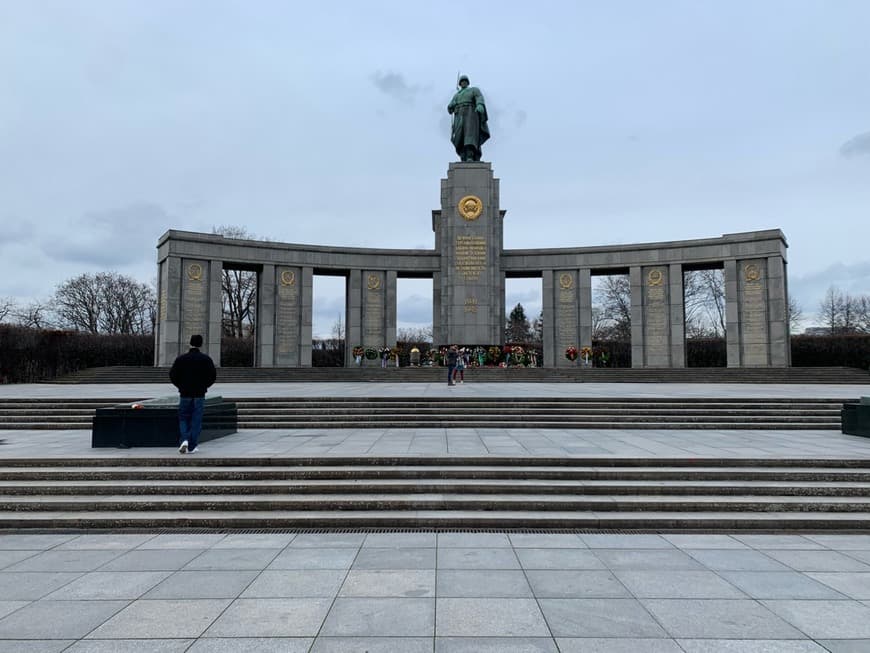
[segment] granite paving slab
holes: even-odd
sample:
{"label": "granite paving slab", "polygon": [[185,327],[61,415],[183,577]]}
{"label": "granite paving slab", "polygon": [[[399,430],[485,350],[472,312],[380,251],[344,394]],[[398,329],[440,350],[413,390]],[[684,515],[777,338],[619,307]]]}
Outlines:
{"label": "granite paving slab", "polygon": [[435,599],[427,598],[408,598],[404,599],[386,598],[337,598],[329,611],[320,633],[323,636],[371,637],[376,636],[411,637],[431,637],[434,633],[435,611]]}
{"label": "granite paving slab", "polygon": [[527,598],[533,595],[525,574],[519,570],[459,570],[439,569],[437,573],[437,596],[453,598]]}
{"label": "granite paving slab", "polygon": [[256,599],[237,599],[221,614],[207,630],[205,637],[238,638],[309,637],[316,636],[330,607],[331,599],[319,598],[258,598]]}
{"label": "granite paving slab", "polygon": [[170,574],[166,572],[167,577],[149,591],[142,597],[148,599],[221,599],[228,598],[233,599],[239,596],[258,574],[259,570],[217,571],[181,571]]}
{"label": "granite paving slab", "polygon": [[347,570],[319,569],[312,569],[278,570],[268,569],[261,572],[249,586],[241,593],[242,598],[332,598],[337,594],[347,574]]}
{"label": "granite paving slab", "polygon": [[672,639],[628,638],[557,638],[560,653],[684,653],[683,649]]}
{"label": "granite paving slab", "polygon": [[394,637],[327,637],[321,636],[315,641],[310,653],[352,653],[356,652],[373,653],[432,653],[432,638]]}
{"label": "granite paving slab", "polygon": [[550,633],[537,602],[533,599],[511,598],[438,598],[437,606],[436,635],[440,637],[549,637]]}
{"label": "granite paving slab", "polygon": [[673,638],[756,639],[800,639],[804,637],[802,633],[763,605],[753,600],[705,599],[641,599],[642,603]]}
{"label": "granite paving slab", "polygon": [[752,598],[761,599],[842,599],[847,597],[807,574],[793,571],[721,571],[717,573]]}
{"label": "granite paving slab", "polygon": [[393,570],[361,570],[353,569],[347,574],[338,596],[358,598],[366,597],[379,598],[414,598],[435,597],[436,574],[434,569],[418,570],[399,569]]}
{"label": "granite paving slab", "polygon": [[0,639],[80,639],[128,605],[128,601],[57,601],[41,600],[21,608],[0,620]]}
{"label": "granite paving slab", "polygon": [[435,653],[558,653],[555,643],[551,638],[509,637],[492,638],[482,637],[435,637]]}
{"label": "granite paving slab", "polygon": [[763,600],[762,604],[813,639],[870,639],[870,607],[859,602],[848,600]]}
{"label": "granite paving slab", "polygon": [[625,585],[611,571],[581,570],[527,570],[526,575],[535,596],[539,598],[630,598],[631,594]]}
{"label": "granite paving slab", "polygon": [[115,639],[194,638],[199,637],[229,604],[230,600],[208,599],[184,600],[149,600],[136,600],[91,632],[87,638],[100,639]]}
{"label": "granite paving slab", "polygon": [[695,571],[673,570],[662,571],[652,570],[614,570],[614,574],[636,598],[683,598],[706,599],[734,599],[747,598],[745,594],[736,587],[712,571]]}
{"label": "granite paving slab", "polygon": [[283,637],[265,638],[255,638],[234,637],[230,638],[200,638],[185,653],[308,653],[313,642],[312,638],[287,638]]}
{"label": "granite paving slab", "polygon": [[564,637],[573,638],[580,637],[603,638],[664,638],[668,636],[646,609],[636,599],[606,598],[595,599],[539,599],[539,603],[552,634],[558,638]]}

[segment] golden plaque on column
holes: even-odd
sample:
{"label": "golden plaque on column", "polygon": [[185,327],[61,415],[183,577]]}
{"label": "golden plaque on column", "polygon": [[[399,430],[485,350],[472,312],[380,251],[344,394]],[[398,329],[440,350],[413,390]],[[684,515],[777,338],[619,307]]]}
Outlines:
{"label": "golden plaque on column", "polygon": [[282,286],[291,286],[295,285],[295,272],[291,270],[285,270],[281,272],[280,278]]}
{"label": "golden plaque on column", "polygon": [[203,276],[203,269],[201,265],[197,263],[193,263],[188,266],[187,274],[189,280],[194,281],[201,281]]}
{"label": "golden plaque on column", "polygon": [[479,218],[483,209],[483,205],[481,199],[473,195],[469,195],[464,197],[459,201],[458,210],[461,217],[468,221],[473,221]]}
{"label": "golden plaque on column", "polygon": [[381,280],[379,276],[374,274],[369,274],[367,280],[367,288],[370,290],[376,290],[380,288],[381,284]]}
{"label": "golden plaque on column", "polygon": [[563,273],[560,277],[559,281],[561,289],[571,289],[574,284],[574,280],[572,275],[568,273]]}

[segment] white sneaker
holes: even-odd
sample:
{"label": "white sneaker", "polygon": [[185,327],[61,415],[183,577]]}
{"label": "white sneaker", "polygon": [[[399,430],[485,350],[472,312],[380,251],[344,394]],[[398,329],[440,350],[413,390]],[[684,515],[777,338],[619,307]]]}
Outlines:
{"label": "white sneaker", "polygon": [[460,380],[459,382],[460,384],[464,384],[464,380]]}
{"label": "white sneaker", "polygon": [[188,453],[193,454],[198,453],[198,447],[195,447],[195,448],[189,451]]}
{"label": "white sneaker", "polygon": [[184,440],[181,444],[179,448],[179,452],[180,454],[184,454],[188,453],[188,441]]}

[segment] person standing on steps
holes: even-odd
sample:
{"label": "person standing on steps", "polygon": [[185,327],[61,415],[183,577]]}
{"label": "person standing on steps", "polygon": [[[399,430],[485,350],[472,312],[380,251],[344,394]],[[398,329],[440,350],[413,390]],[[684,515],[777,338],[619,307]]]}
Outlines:
{"label": "person standing on steps", "polygon": [[447,350],[447,385],[456,385],[456,383],[453,379],[453,376],[456,370],[456,361],[459,357],[459,349],[457,349],[456,345],[450,345],[450,349]]}
{"label": "person standing on steps", "polygon": [[456,382],[456,377],[458,376],[460,380],[459,381],[460,385],[464,383],[464,371],[466,367],[466,360],[465,358],[466,354],[465,347],[459,350],[453,376],[454,385]]}
{"label": "person standing on steps", "polygon": [[205,396],[207,389],[212,386],[216,378],[216,371],[212,358],[200,351],[203,341],[202,335],[192,335],[190,341],[191,349],[185,354],[178,356],[175,360],[170,371],[170,380],[178,389],[180,397],[179,404],[179,418],[180,440],[179,453],[197,453],[199,436],[201,431]]}

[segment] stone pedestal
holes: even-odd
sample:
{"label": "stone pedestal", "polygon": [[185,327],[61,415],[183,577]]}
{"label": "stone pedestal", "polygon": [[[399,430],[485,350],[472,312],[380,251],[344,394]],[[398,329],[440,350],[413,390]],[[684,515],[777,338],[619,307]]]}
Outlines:
{"label": "stone pedestal", "polygon": [[441,210],[433,212],[433,229],[436,234],[436,249],[440,256],[440,269],[434,280],[433,307],[435,345],[503,345],[505,320],[504,295],[504,278],[500,264],[503,245],[503,213],[499,208],[499,181],[493,177],[491,164],[484,162],[457,162],[449,165],[447,178],[441,181]]}
{"label": "stone pedestal", "polygon": [[397,319],[396,300],[397,275],[395,271],[383,270],[352,271],[348,279],[346,316],[347,329],[345,365],[349,366],[353,364],[352,347],[359,345],[365,348],[380,349],[385,346],[394,347],[396,343],[396,323]]}

